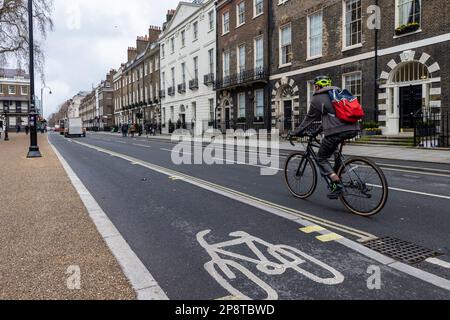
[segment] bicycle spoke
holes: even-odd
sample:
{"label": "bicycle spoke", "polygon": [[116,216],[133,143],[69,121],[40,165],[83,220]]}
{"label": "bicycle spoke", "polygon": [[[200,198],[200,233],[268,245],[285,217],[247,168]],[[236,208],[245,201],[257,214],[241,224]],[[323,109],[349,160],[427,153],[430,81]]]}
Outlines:
{"label": "bicycle spoke", "polygon": [[354,211],[362,214],[371,213],[382,205],[384,205],[385,197],[385,189],[381,187],[377,188],[376,186],[383,186],[384,184],[383,178],[371,164],[363,160],[356,160],[348,164],[341,176],[341,178],[346,188],[346,192],[343,197],[344,203]]}

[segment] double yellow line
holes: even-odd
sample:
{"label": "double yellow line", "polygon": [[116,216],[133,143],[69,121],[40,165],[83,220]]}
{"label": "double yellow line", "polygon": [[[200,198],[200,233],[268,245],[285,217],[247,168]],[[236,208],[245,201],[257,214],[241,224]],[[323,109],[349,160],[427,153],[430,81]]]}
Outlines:
{"label": "double yellow line", "polygon": [[259,208],[270,208],[289,215],[297,217],[324,228],[336,230],[346,234],[357,238],[357,241],[362,242],[378,238],[375,235],[322,218],[309,214],[284,206],[259,198],[210,182],[170,169],[122,154],[106,149],[78,141],[72,141],[75,143],[122,159],[130,162],[135,165],[139,165],[168,176],[171,180],[175,181],[179,180],[196,185],[200,187],[205,187],[209,190],[214,191],[214,190],[219,191],[223,194],[230,195],[236,197],[241,198],[243,203]]}

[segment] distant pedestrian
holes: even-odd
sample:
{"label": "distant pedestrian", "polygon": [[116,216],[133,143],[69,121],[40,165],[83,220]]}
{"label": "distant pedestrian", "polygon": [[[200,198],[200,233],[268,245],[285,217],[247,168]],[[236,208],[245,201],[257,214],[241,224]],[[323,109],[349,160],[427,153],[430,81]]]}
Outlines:
{"label": "distant pedestrian", "polygon": [[20,133],[21,131],[21,127],[18,123],[16,126],[16,133]]}
{"label": "distant pedestrian", "polygon": [[131,125],[130,132],[132,138],[134,138],[136,130],[136,126],[133,122]]}
{"label": "distant pedestrian", "polygon": [[128,134],[128,124],[124,123],[123,125],[122,123],[122,129],[121,127],[123,137],[126,138]]}
{"label": "distant pedestrian", "polygon": [[25,126],[25,132],[27,136],[29,134],[29,130],[30,130],[28,125]]}

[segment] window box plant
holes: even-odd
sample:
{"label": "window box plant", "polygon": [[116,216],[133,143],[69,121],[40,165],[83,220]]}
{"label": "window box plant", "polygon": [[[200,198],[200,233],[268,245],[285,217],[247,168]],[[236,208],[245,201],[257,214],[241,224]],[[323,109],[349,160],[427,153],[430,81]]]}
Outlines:
{"label": "window box plant", "polygon": [[237,119],[237,123],[246,123],[246,117],[241,117]]}
{"label": "window box plant", "polygon": [[379,126],[378,122],[374,121],[366,121],[368,122],[363,122],[362,127],[362,135],[365,136],[369,136],[382,135],[382,131],[379,127]]}
{"label": "window box plant", "polygon": [[416,22],[412,22],[414,23],[409,23],[401,26],[395,29],[395,35],[397,36],[413,32],[419,30],[420,26],[420,24]]}
{"label": "window box plant", "polygon": [[258,117],[255,117],[254,119],[254,123],[263,123],[264,121],[264,117],[260,117],[262,116]]}

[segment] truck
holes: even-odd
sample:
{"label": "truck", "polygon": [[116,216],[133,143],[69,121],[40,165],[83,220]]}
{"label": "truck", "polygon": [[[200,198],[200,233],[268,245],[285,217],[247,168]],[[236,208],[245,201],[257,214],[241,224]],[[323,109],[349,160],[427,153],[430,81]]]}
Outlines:
{"label": "truck", "polygon": [[86,132],[82,124],[82,119],[80,118],[69,118],[65,120],[64,131],[64,136],[67,137],[86,137]]}

